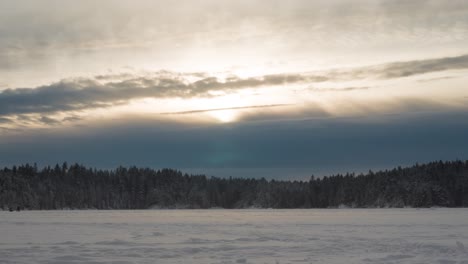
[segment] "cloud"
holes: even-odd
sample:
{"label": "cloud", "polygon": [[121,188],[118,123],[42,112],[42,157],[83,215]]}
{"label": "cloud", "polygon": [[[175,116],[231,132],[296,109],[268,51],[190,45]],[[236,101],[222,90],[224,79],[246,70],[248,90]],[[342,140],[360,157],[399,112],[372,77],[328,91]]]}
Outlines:
{"label": "cloud", "polygon": [[443,76],[441,77],[431,78],[421,79],[417,81],[423,83],[425,82],[428,82],[444,80],[459,78],[462,76]]}
{"label": "cloud", "polygon": [[360,90],[367,90],[371,88],[369,87],[353,87],[335,88],[324,88],[311,87],[307,88],[307,90],[315,92],[344,92]]}
{"label": "cloud", "polygon": [[5,124],[14,122],[10,119],[5,117],[0,117],[0,124]]}
{"label": "cloud", "polygon": [[62,119],[63,122],[73,122],[82,120],[84,118],[74,115],[70,115],[72,116],[68,116]]}
{"label": "cloud", "polygon": [[[365,78],[390,79],[448,70],[468,69],[468,54],[462,56],[399,62],[385,64],[347,70],[338,70],[323,72],[273,74],[246,78],[231,76],[225,79],[221,79],[205,74],[198,74],[199,78],[193,82],[194,74],[173,73],[164,71],[140,76],[125,74],[105,76],[101,75],[94,78],[82,78],[63,80],[59,82],[35,88],[27,88],[7,89],[0,92],[0,116],[28,114],[44,114],[62,112],[69,112],[127,104],[131,100],[146,98],[179,98],[212,97],[211,91],[230,93],[241,89],[298,84],[309,84],[330,81],[337,82]],[[312,89],[316,91],[339,92],[368,89],[368,87],[346,87],[348,88],[334,89],[330,88]]]}
{"label": "cloud", "polygon": [[57,120],[46,116],[41,116],[43,117],[40,117],[39,121],[43,123],[49,125],[53,125],[58,124],[61,122]]}
{"label": "cloud", "polygon": [[196,113],[211,112],[227,110],[235,110],[248,109],[269,108],[278,107],[291,106],[294,104],[272,104],[270,105],[257,105],[238,107],[230,107],[222,108],[206,109],[202,109],[186,111],[174,112],[169,112],[161,113],[159,114],[168,115],[191,114]]}
{"label": "cloud", "polygon": [[392,63],[384,65],[381,71],[380,77],[387,79],[405,77],[421,74],[443,71],[447,70],[451,70],[468,69],[468,55],[461,55],[463,56],[451,57],[439,58],[435,59],[419,60],[404,62],[400,62]]}
{"label": "cloud", "polygon": [[452,70],[463,70],[468,69],[468,54],[458,56],[435,58],[419,60],[406,61],[392,62],[383,64],[344,70],[339,69],[330,71],[327,76],[333,75],[342,79],[347,80],[366,78],[383,79],[383,80],[407,77],[424,74]]}
{"label": "cloud", "polygon": [[[211,97],[210,91],[230,92],[241,89],[272,85],[279,85],[302,82],[317,82],[326,80],[326,77],[309,76],[298,74],[278,74],[274,75],[267,75],[256,78],[246,78],[230,77],[224,82],[215,77],[206,77],[191,83],[179,76],[152,76],[138,77],[132,76],[132,78],[114,82],[100,82],[97,78],[65,80],[49,85],[33,88],[6,89],[0,93],[0,116],[36,113],[48,113],[74,111],[93,108],[108,107],[126,103],[131,100],[145,98],[178,98]],[[100,75],[99,79],[104,78]]]}

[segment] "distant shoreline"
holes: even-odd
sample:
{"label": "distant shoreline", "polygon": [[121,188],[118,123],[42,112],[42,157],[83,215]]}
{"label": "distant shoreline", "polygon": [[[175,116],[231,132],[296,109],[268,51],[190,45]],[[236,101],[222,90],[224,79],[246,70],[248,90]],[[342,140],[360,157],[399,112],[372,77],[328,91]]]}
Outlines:
{"label": "distant shoreline", "polygon": [[272,208],[276,209],[341,208],[397,208],[468,207],[468,161],[455,161],[447,162],[438,161],[405,168],[400,168],[357,175],[352,173],[341,174],[320,178],[311,177],[309,181],[286,181],[246,178],[222,178],[183,174],[179,170],[167,169],[157,170],[133,167],[128,168],[120,167],[114,170],[98,170],[75,164],[70,166],[66,163],[52,167],[48,166],[40,170],[34,165],[15,166],[0,170],[0,207],[7,210],[15,208],[36,210],[73,209],[119,210],[126,209],[208,209],[213,208],[236,209],[251,209]]}

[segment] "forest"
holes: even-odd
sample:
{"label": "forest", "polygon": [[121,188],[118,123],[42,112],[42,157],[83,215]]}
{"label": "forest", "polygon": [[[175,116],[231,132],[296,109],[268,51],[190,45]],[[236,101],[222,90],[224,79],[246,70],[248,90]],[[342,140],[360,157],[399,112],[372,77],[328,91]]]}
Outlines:
{"label": "forest", "polygon": [[237,178],[228,178],[208,177],[204,175],[189,175],[173,169],[158,170],[133,167],[127,168],[121,167],[111,170],[103,170],[90,168],[77,164],[69,165],[65,163],[61,165],[49,166],[40,169],[35,165],[28,164],[0,169],[0,209],[7,210],[13,208],[33,210],[72,209],[138,209],[177,208],[181,209],[220,208],[337,208],[345,207],[358,208],[403,207],[468,207],[468,161],[456,161],[446,162],[438,161],[421,165],[417,164],[411,167],[374,172],[370,171],[365,174],[344,174],[322,177],[311,176],[308,181],[295,181]]}

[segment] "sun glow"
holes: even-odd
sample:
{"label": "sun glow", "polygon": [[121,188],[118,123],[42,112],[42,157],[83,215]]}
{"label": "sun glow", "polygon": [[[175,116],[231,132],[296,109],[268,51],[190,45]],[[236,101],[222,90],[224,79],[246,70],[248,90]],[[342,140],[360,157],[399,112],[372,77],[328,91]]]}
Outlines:
{"label": "sun glow", "polygon": [[213,111],[209,112],[209,115],[213,117],[222,123],[227,123],[234,122],[237,118],[238,117],[236,111],[237,110],[220,110],[216,111]]}
{"label": "sun glow", "polygon": [[238,121],[240,117],[240,109],[228,109],[230,108],[245,107],[256,104],[255,98],[242,96],[243,93],[237,93],[210,98],[176,99],[171,99],[159,100],[148,98],[133,101],[127,105],[115,107],[115,114],[120,115],[128,113],[148,115],[163,117],[185,122],[192,120],[202,120],[219,123],[228,123]]}

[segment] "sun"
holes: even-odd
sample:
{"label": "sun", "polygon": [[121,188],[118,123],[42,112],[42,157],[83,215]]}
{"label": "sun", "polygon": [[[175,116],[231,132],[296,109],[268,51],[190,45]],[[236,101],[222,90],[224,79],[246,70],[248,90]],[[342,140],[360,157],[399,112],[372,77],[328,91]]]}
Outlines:
{"label": "sun", "polygon": [[216,110],[218,111],[213,111],[209,112],[209,114],[220,122],[223,123],[228,123],[233,122],[236,120],[237,116],[237,114],[235,110]]}

